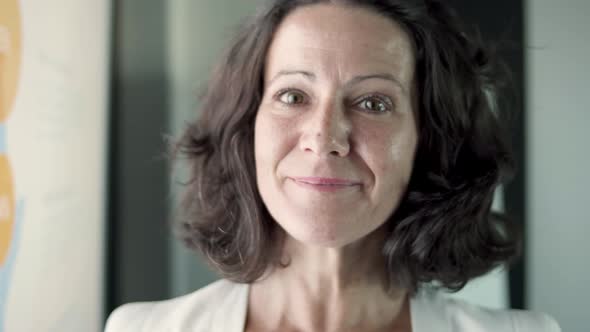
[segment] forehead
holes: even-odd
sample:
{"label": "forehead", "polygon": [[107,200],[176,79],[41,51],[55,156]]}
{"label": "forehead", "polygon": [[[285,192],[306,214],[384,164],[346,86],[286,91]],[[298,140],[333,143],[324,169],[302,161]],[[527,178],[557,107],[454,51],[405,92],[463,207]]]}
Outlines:
{"label": "forehead", "polygon": [[287,69],[298,70],[304,69],[328,75],[338,75],[341,79],[373,71],[389,72],[401,79],[410,79],[414,69],[414,58],[412,44],[409,37],[400,25],[388,18],[365,8],[328,4],[301,6],[286,17],[276,31],[268,53],[265,78],[271,77],[276,72]]}

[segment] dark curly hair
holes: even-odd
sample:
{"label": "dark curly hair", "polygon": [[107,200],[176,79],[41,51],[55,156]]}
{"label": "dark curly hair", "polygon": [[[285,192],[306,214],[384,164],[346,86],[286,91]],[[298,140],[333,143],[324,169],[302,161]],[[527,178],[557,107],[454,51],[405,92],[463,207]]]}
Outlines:
{"label": "dark curly hair", "polygon": [[263,94],[263,74],[266,55],[275,31],[284,18],[297,7],[320,3],[330,3],[367,8],[400,24],[409,35],[415,47],[418,102],[416,112],[419,139],[412,177],[400,205],[385,224],[387,236],[382,248],[390,282],[416,293],[421,284],[433,282],[452,291],[461,289],[467,282],[516,257],[520,251],[520,235],[510,222],[490,210],[495,188],[512,177],[514,162],[503,124],[505,112],[496,103],[506,72],[480,38],[466,34],[455,13],[440,1],[429,0],[273,0],[240,28],[235,38],[216,66],[201,98],[200,118],[188,125],[183,135],[173,147],[175,159],[188,161],[191,176],[183,196],[183,215],[175,230],[187,246],[202,253],[213,267],[226,278],[239,282],[255,282],[271,267],[280,265],[281,231],[265,207],[257,189],[254,156],[254,122]]}

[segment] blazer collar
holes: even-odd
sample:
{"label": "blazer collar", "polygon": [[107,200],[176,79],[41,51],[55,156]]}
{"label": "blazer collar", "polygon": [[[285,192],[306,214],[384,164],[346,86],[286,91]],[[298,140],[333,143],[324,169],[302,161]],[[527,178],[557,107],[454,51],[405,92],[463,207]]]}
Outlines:
{"label": "blazer collar", "polygon": [[211,324],[211,332],[243,332],[245,327],[250,286],[247,284],[242,284],[234,283],[231,291],[220,303],[219,307],[215,308],[215,312]]}
{"label": "blazer collar", "polygon": [[417,295],[411,299],[410,305],[412,328],[412,332],[428,332],[432,331],[443,332],[451,332],[450,326],[443,302],[437,291],[426,288],[420,291],[419,291]]}

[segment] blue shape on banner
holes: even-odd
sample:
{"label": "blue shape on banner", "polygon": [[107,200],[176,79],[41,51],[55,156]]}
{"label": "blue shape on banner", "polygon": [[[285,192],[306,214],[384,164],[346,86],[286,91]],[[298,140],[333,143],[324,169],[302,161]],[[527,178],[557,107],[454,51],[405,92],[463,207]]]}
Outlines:
{"label": "blue shape on banner", "polygon": [[12,240],[8,252],[7,258],[4,265],[0,267],[0,332],[5,332],[5,314],[7,298],[9,293],[9,285],[11,274],[19,244],[19,242],[24,215],[24,200],[21,199],[16,205],[15,223],[13,230]]}

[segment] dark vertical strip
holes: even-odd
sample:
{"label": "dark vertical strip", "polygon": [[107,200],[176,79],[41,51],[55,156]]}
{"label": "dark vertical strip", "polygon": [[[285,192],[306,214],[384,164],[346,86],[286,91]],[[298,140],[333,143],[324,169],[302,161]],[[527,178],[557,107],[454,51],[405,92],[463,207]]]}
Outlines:
{"label": "dark vertical strip", "polygon": [[106,219],[105,260],[104,265],[106,269],[104,308],[105,320],[110,312],[116,307],[116,294],[115,289],[117,285],[117,276],[119,272],[117,269],[119,262],[116,255],[118,251],[117,243],[119,242],[116,231],[118,204],[118,192],[115,187],[115,183],[114,179],[118,178],[116,157],[119,153],[117,148],[118,136],[118,124],[115,110],[118,102],[117,85],[118,50],[116,46],[119,42],[117,38],[119,27],[119,1],[111,1],[111,9],[110,22],[111,26],[110,35],[110,63],[109,88],[108,133],[107,137],[108,143],[107,175],[106,184],[107,188],[106,207]]}
{"label": "dark vertical strip", "polygon": [[108,268],[107,314],[120,305],[128,302],[158,300],[168,297],[169,291],[168,200],[168,166],[164,157],[165,145],[162,135],[168,131],[167,47],[166,36],[166,2],[154,0],[122,0],[113,2],[114,32],[112,38],[112,67],[110,160],[109,175],[109,210]]}
{"label": "dark vertical strip", "polygon": [[514,30],[519,32],[514,34],[517,39],[515,41],[520,47],[514,50],[509,60],[514,73],[514,82],[519,92],[517,100],[517,106],[520,111],[516,113],[514,128],[512,132],[512,139],[517,162],[519,166],[519,170],[514,179],[505,189],[505,200],[506,210],[522,222],[523,239],[522,258],[510,271],[509,279],[510,283],[510,293],[511,307],[517,309],[525,309],[527,305],[526,301],[527,297],[525,284],[526,280],[526,264],[527,254],[526,250],[527,238],[526,190],[527,186],[526,179],[527,161],[525,157],[527,144],[526,139],[527,135],[526,128],[526,90],[524,86],[525,68],[524,25],[524,1],[513,1],[514,12],[520,20],[515,22]]}
{"label": "dark vertical strip", "polygon": [[526,143],[525,118],[526,114],[524,80],[524,5],[523,0],[505,0],[487,1],[453,0],[452,3],[467,23],[478,27],[484,39],[494,42],[500,46],[500,54],[511,70],[513,76],[511,80],[514,96],[506,96],[513,100],[507,104],[514,109],[509,110],[514,116],[511,126],[512,142],[518,168],[514,179],[505,188],[505,209],[507,213],[515,222],[520,223],[523,233],[523,257],[511,267],[509,274],[509,286],[510,304],[512,308],[522,309],[526,307],[525,281],[526,241],[526,188],[525,177],[526,165],[525,152]]}

